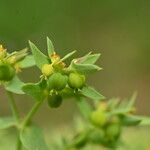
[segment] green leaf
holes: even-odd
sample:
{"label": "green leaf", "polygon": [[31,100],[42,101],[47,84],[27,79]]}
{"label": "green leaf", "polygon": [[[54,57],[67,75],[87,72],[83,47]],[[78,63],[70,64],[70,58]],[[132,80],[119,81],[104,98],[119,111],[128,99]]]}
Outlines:
{"label": "green leaf", "polygon": [[93,88],[91,87],[86,87],[88,86],[84,87],[83,87],[81,91],[81,94],[91,99],[96,100],[101,100],[106,98],[98,92]]}
{"label": "green leaf", "polygon": [[78,58],[75,60],[79,63],[84,64],[93,64],[99,59],[100,55],[101,54],[92,54],[90,53],[80,58]]}
{"label": "green leaf", "polygon": [[48,146],[46,144],[43,134],[41,129],[35,126],[29,126],[31,127],[26,127],[25,129],[21,131],[20,138],[23,145],[27,150],[49,150]]}
{"label": "green leaf", "polygon": [[77,50],[73,51],[64,56],[60,61],[61,62],[67,59],[73,55],[76,51]]}
{"label": "green leaf", "polygon": [[6,83],[5,82],[5,86],[6,90],[7,90],[14,93],[19,94],[24,94],[23,90],[22,92],[22,87],[24,84],[16,75],[10,82]]}
{"label": "green leaf", "polygon": [[29,55],[27,56],[23,59],[23,60],[19,62],[19,67],[22,68],[27,68],[31,67],[35,65],[35,61],[33,55]]}
{"label": "green leaf", "polygon": [[99,66],[91,64],[80,64],[73,62],[72,62],[70,66],[70,69],[73,71],[77,71],[84,74],[88,73],[92,73],[100,70],[103,69],[99,67]]}
{"label": "green leaf", "polygon": [[43,82],[40,81],[39,83],[28,83],[23,86],[22,89],[25,93],[33,98],[38,101],[40,101],[44,99],[46,95],[45,91],[46,87],[44,86],[47,86],[43,84],[45,84],[43,80]]}
{"label": "green leaf", "polygon": [[48,55],[50,56],[54,53],[55,53],[53,44],[51,40],[50,41],[49,37],[47,37],[47,43]]}
{"label": "green leaf", "polygon": [[141,119],[140,125],[145,126],[150,126],[150,117],[140,116],[136,116],[137,119]]}
{"label": "green leaf", "polygon": [[133,107],[134,106],[137,95],[137,92],[134,92],[126,107],[128,110],[131,110]]}
{"label": "green leaf", "polygon": [[125,126],[134,126],[139,124],[142,120],[142,119],[137,117],[133,115],[127,115],[126,117],[126,115],[121,118],[121,123]]}
{"label": "green leaf", "polygon": [[14,118],[12,117],[7,117],[5,118],[0,118],[0,129],[7,129],[8,128],[16,125],[16,122]]}
{"label": "green leaf", "polygon": [[29,43],[29,44],[32,51],[32,55],[33,54],[36,65],[41,69],[44,64],[49,64],[49,62],[48,57],[43,54],[30,40]]}
{"label": "green leaf", "polygon": [[86,98],[81,97],[77,97],[77,103],[80,110],[80,111],[85,118],[88,119],[89,119],[89,117],[91,113],[91,111],[92,111],[90,106],[86,100],[84,99]]}

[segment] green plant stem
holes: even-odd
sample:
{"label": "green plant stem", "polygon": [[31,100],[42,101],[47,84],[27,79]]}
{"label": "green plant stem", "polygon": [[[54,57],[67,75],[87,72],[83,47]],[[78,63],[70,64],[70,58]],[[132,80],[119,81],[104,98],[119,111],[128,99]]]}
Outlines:
{"label": "green plant stem", "polygon": [[28,124],[33,116],[37,111],[41,105],[43,101],[44,100],[40,101],[39,101],[34,104],[34,105],[25,118],[22,124],[22,129],[24,129],[27,124],[28,126]]}
{"label": "green plant stem", "polygon": [[16,105],[15,100],[13,96],[13,93],[12,93],[8,91],[6,91],[7,93],[8,98],[10,107],[12,111],[14,119],[15,118],[19,123],[20,115],[19,117],[19,112]]}
{"label": "green plant stem", "polygon": [[20,131],[18,131],[18,135],[17,139],[16,150],[21,150],[22,148],[22,144],[20,140]]}
{"label": "green plant stem", "polygon": [[[17,120],[15,121],[19,122],[20,118],[19,112],[16,105],[15,100],[13,96],[13,93],[12,93],[8,91],[6,91],[8,98],[10,107],[12,111],[13,117]],[[16,150],[21,150],[22,146],[22,144],[19,137],[19,128],[18,130],[18,134],[17,141]]]}

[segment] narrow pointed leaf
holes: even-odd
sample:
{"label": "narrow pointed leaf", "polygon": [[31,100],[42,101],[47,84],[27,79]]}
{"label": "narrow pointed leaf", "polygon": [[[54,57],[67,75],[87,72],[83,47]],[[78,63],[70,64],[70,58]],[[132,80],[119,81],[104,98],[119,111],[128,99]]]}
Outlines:
{"label": "narrow pointed leaf", "polygon": [[103,69],[99,67],[99,66],[91,64],[80,64],[73,62],[70,67],[71,70],[77,71],[84,74],[88,73],[92,73],[100,70]]}
{"label": "narrow pointed leaf", "polygon": [[19,62],[19,67],[22,68],[27,68],[31,67],[35,65],[35,61],[33,55],[29,55],[27,56],[23,59],[23,60]]}
{"label": "narrow pointed leaf", "polygon": [[29,126],[31,127],[26,127],[25,129],[21,131],[20,138],[23,145],[27,150],[49,150],[48,146],[47,146],[44,138],[43,133],[41,129],[35,126]]}
{"label": "narrow pointed leaf", "polygon": [[29,40],[29,44],[32,51],[32,53],[34,57],[36,65],[41,69],[44,64],[49,64],[49,62],[48,57],[43,54],[35,45],[36,44],[34,44],[30,41]]}
{"label": "narrow pointed leaf", "polygon": [[47,37],[47,43],[48,55],[50,56],[54,53],[55,53],[53,44],[51,40]]}
{"label": "narrow pointed leaf", "polygon": [[22,87],[24,84],[16,75],[11,81],[5,84],[5,86],[6,90],[7,90],[13,93],[20,94],[24,94],[23,90],[22,92]]}
{"label": "narrow pointed leaf", "polygon": [[91,99],[96,100],[101,100],[106,98],[98,92],[93,88],[91,87],[86,87],[88,86],[82,88],[84,89],[81,90],[81,94]]}
{"label": "narrow pointed leaf", "polygon": [[137,95],[136,91],[132,96],[128,103],[126,107],[128,108],[126,109],[130,109],[128,110],[132,109],[133,105],[134,106]]}
{"label": "narrow pointed leaf", "polygon": [[141,119],[140,125],[143,126],[150,126],[150,117],[142,116],[136,116],[137,119]]}
{"label": "narrow pointed leaf", "polygon": [[101,54],[92,54],[88,56],[87,59],[86,59],[81,63],[88,64],[93,64],[99,59],[100,55]]}
{"label": "narrow pointed leaf", "polygon": [[93,64],[99,59],[100,55],[101,54],[90,54],[90,53],[80,58],[78,58],[75,60],[79,63],[84,64]]}
{"label": "narrow pointed leaf", "polygon": [[73,51],[64,56],[60,61],[61,62],[67,59],[73,55],[76,51],[77,50]]}
{"label": "narrow pointed leaf", "polygon": [[16,125],[16,122],[14,118],[12,117],[8,117],[4,118],[0,118],[0,129],[6,129]]}
{"label": "narrow pointed leaf", "polygon": [[121,123],[125,126],[134,126],[139,124],[142,120],[142,119],[137,117],[133,115],[126,115],[128,116],[123,116],[121,120]]}

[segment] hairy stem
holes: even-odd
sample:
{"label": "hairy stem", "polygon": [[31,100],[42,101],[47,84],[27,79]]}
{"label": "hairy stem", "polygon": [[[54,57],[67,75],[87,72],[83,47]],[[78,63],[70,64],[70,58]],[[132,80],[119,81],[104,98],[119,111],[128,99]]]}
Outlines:
{"label": "hairy stem", "polygon": [[22,129],[24,129],[25,126],[28,125],[28,124],[32,118],[33,116],[37,111],[41,105],[43,101],[44,100],[36,102],[27,115],[24,120],[22,125]]}

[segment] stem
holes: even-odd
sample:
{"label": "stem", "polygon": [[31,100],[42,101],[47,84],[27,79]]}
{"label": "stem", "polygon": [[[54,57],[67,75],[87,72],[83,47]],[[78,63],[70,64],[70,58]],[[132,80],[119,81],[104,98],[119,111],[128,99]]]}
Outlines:
{"label": "stem", "polygon": [[18,110],[16,105],[15,100],[12,93],[8,91],[6,91],[8,98],[10,107],[12,111],[14,119],[15,118],[19,123],[19,118],[20,118]]}
{"label": "stem", "polygon": [[[8,91],[6,91],[8,98],[10,107],[12,111],[13,117],[17,120],[15,121],[19,122],[20,116],[19,117],[19,112],[16,105],[15,100],[13,96],[13,93],[12,93]],[[22,144],[19,137],[19,132],[18,134],[17,141],[16,150],[21,150],[22,146]]]}
{"label": "stem", "polygon": [[34,104],[34,105],[25,118],[22,125],[22,129],[24,129],[25,126],[28,125],[28,124],[33,116],[37,111],[41,105],[43,101],[44,100],[40,101],[39,101]]}
{"label": "stem", "polygon": [[19,131],[18,134],[16,147],[16,150],[21,150],[22,149],[22,145],[19,135]]}

